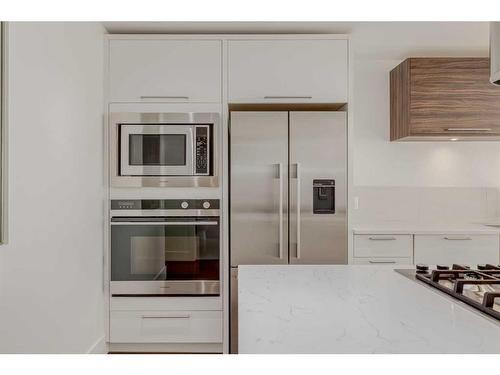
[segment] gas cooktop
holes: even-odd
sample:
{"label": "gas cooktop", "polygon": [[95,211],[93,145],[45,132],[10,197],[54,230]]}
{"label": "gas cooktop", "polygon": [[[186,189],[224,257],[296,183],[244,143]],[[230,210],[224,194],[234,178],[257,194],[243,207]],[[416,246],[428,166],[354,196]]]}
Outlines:
{"label": "gas cooktop", "polygon": [[488,264],[482,265],[478,265],[476,269],[472,269],[468,266],[455,264],[451,266],[439,265],[432,268],[426,265],[418,264],[415,270],[395,270],[405,276],[418,280],[451,296],[492,317],[500,321],[500,266]]}

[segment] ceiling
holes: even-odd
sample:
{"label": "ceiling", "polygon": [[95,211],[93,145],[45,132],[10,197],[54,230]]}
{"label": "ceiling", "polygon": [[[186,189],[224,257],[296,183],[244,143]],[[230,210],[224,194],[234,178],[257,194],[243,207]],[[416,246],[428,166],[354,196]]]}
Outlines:
{"label": "ceiling", "polygon": [[355,58],[369,58],[400,59],[410,56],[488,56],[489,24],[485,22],[103,22],[104,26],[109,33],[154,34],[280,34],[333,33],[351,34],[353,53]]}

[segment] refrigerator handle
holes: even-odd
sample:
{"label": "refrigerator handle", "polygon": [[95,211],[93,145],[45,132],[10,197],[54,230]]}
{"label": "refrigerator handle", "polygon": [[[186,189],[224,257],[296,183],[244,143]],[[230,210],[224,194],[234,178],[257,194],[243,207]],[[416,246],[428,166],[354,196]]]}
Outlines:
{"label": "refrigerator handle", "polygon": [[279,163],[278,166],[279,189],[279,258],[283,260],[283,234],[284,230],[283,221],[284,217],[283,210],[283,163]]}
{"label": "refrigerator handle", "polygon": [[296,258],[300,260],[301,244],[301,188],[300,167],[300,163],[296,162],[296,173],[297,185],[296,196],[297,194],[296,201],[296,230]]}

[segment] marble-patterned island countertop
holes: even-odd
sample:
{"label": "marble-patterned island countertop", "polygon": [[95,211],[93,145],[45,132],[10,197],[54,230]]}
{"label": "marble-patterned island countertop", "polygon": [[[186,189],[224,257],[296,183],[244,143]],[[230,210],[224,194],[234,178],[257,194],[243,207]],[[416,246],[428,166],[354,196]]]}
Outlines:
{"label": "marble-patterned island countertop", "polygon": [[238,286],[239,353],[500,353],[500,322],[473,310],[466,305],[426,286],[405,277],[388,267],[316,265],[289,265],[283,266],[254,265],[239,267]]}

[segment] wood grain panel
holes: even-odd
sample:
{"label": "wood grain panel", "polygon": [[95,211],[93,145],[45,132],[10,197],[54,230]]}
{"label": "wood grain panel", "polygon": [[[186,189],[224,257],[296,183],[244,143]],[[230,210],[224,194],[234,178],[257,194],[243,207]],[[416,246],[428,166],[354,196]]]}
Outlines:
{"label": "wood grain panel", "polygon": [[410,61],[407,59],[390,72],[390,139],[391,141],[406,137],[410,135],[409,107],[410,103]]}
{"label": "wood grain panel", "polygon": [[[462,135],[462,132],[450,131],[445,130],[451,128],[477,128],[492,129],[487,134],[500,133],[500,88],[491,84],[489,80],[489,59],[485,58],[411,58],[410,63],[410,94],[411,98],[410,111],[410,127],[412,135],[428,134],[455,135]],[[477,130],[466,134],[478,134]]]}
{"label": "wood grain panel", "polygon": [[[482,136],[500,136],[500,87],[493,85],[489,82],[489,58],[411,58],[406,60],[391,72],[391,141],[407,137],[443,136],[464,138]],[[393,84],[393,72],[399,80],[407,80],[408,91],[401,91],[400,85],[405,87],[405,83]],[[400,69],[407,69],[409,74],[402,74]],[[464,130],[448,130],[450,129],[464,129]],[[471,128],[474,131],[464,131]],[[398,94],[403,97],[397,99]]]}

